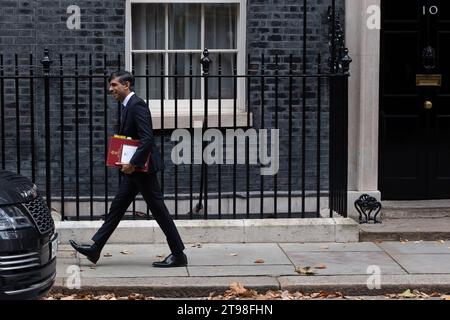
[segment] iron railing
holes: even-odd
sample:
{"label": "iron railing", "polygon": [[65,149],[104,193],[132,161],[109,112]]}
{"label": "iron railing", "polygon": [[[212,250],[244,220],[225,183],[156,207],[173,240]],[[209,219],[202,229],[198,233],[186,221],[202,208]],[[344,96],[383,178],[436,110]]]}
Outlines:
{"label": "iron railing", "polygon": [[[302,56],[247,56],[247,71],[239,75],[235,56],[231,74],[223,74],[221,53],[217,55],[217,61],[210,61],[206,48],[202,58],[190,53],[189,73],[183,74],[178,72],[176,55],[174,73],[169,75],[165,72],[162,54],[159,73],[152,72],[146,55],[145,74],[136,72],[133,54],[133,72],[142,89],[137,95],[153,101],[150,84],[158,84],[160,118],[152,120],[165,169],[159,173],[159,180],[169,208],[176,219],[315,217],[331,216],[335,213],[347,216],[348,81],[350,60],[344,44],[343,31],[336,13],[334,2],[329,11],[330,35],[328,68],[324,67],[320,53],[313,57],[306,54],[306,27],[304,36]],[[60,212],[62,219],[97,219],[105,214],[120,178],[118,174],[104,165],[109,137],[117,131],[120,119],[120,108],[108,96],[107,80],[111,71],[123,68],[121,56],[74,54],[69,61],[61,54],[54,62],[49,51],[45,50],[43,58],[37,66],[32,54],[25,65],[17,54],[11,58],[0,53],[0,118],[1,168],[27,175],[36,182],[45,195],[48,206]],[[208,165],[203,157],[200,163],[176,165],[170,160],[175,143],[169,140],[175,129],[185,128],[191,137],[190,159],[207,149],[206,143],[202,139],[200,149],[195,149],[195,137],[200,131],[202,138],[210,128],[226,137],[227,130],[241,130],[248,134],[270,130],[269,140],[279,133],[279,171],[273,175],[261,175],[264,164],[250,162],[252,146],[250,137],[237,144],[238,138],[232,137],[233,158],[231,162]],[[130,211],[129,218],[152,218],[142,199],[137,198]],[[203,92],[200,109],[194,102],[193,85],[194,81],[202,81]],[[183,81],[188,109],[180,109],[179,89]],[[174,95],[170,102],[164,88],[170,84]],[[167,110],[169,104],[174,106],[169,128]],[[194,74],[196,62],[202,65],[202,74]],[[226,82],[228,93],[227,99],[222,96]],[[216,73],[210,73],[212,64],[216,64]],[[232,104],[225,108],[226,100]]]}

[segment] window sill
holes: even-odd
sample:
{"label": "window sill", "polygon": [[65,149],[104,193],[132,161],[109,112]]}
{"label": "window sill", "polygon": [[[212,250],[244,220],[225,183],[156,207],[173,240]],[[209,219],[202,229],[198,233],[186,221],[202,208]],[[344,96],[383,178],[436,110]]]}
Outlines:
{"label": "window sill", "polygon": [[[239,111],[235,114],[227,110],[228,111],[222,111],[221,115],[220,124],[219,123],[219,116],[217,112],[208,112],[208,128],[233,128],[235,125],[235,116],[236,118],[236,127],[251,127],[253,124],[252,113]],[[187,128],[191,128],[191,116],[189,113],[179,112],[177,116],[173,113],[164,112],[164,129]],[[202,127],[204,118],[204,113],[194,113],[192,116],[192,127],[197,128]],[[152,114],[152,122],[154,131],[162,129],[162,118],[159,113]]]}
{"label": "window sill", "polygon": [[[162,117],[164,121],[163,126],[164,129],[186,128],[195,128],[202,127],[205,111],[204,112],[205,100],[179,100],[175,102],[174,100],[165,100],[163,106],[163,111],[161,108],[161,101],[157,100],[150,100],[148,103],[152,118],[153,129],[156,130],[162,129]],[[221,118],[219,124],[219,99],[208,100],[208,128],[233,128],[236,117],[236,127],[250,127],[253,125],[252,120],[252,113],[249,114],[239,101],[234,102],[233,100],[225,99],[221,100],[220,112]],[[191,111],[192,113],[192,127],[191,124]]]}

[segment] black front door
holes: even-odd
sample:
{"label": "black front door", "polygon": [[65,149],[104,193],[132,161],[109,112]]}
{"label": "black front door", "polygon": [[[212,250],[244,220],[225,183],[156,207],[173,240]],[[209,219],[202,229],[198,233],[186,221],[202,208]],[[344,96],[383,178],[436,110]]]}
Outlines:
{"label": "black front door", "polygon": [[379,181],[382,198],[386,200],[441,199],[450,198],[450,0],[382,0],[382,15],[380,77],[380,140]]}

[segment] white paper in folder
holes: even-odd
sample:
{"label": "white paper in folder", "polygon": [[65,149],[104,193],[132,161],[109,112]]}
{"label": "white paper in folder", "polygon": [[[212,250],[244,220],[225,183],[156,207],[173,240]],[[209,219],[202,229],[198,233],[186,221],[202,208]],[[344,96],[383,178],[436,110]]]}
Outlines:
{"label": "white paper in folder", "polygon": [[121,163],[125,164],[129,164],[132,157],[136,151],[137,150],[137,146],[125,145],[124,144],[122,148]]}

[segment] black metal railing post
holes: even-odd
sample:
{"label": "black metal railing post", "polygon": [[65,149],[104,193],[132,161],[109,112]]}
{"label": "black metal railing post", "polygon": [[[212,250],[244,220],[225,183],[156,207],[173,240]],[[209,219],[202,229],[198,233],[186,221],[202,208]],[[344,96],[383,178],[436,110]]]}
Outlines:
{"label": "black metal railing post", "polygon": [[19,55],[15,54],[15,109],[16,131],[16,138],[15,136],[16,144],[16,165],[17,173],[20,174],[21,172],[21,151],[20,153],[21,148],[20,125],[20,105],[19,82],[19,67],[18,56]]}
{"label": "black metal railing post", "polygon": [[79,152],[80,152],[79,148],[80,144],[79,129],[79,79],[78,58],[78,54],[75,54],[75,111],[74,109],[75,115],[75,173],[76,177],[75,182],[75,187],[76,209],[76,214],[78,221],[80,216],[80,156]]}
{"label": "black metal railing post", "polygon": [[[202,129],[202,137],[204,136],[205,132],[208,127],[208,93],[209,95],[208,87],[209,73],[211,60],[209,57],[209,52],[206,47],[203,52],[203,56],[201,60],[202,70],[203,68],[204,90],[204,117]],[[203,186],[200,190],[204,190],[204,219],[208,219],[208,169],[206,164],[204,160],[204,143],[202,143],[202,156],[201,154],[202,162],[202,166]]]}
{"label": "black metal railing post", "polygon": [[65,133],[64,108],[64,73],[63,60],[63,56],[64,55],[60,54],[59,59],[60,83],[59,81],[60,99],[60,190],[61,188],[60,195],[60,206],[61,220],[64,220],[65,216],[65,185],[64,181],[65,175],[65,166],[64,162],[65,148],[65,141],[64,137]]}
{"label": "black metal railing post", "polygon": [[43,67],[44,87],[44,106],[45,128],[45,149],[46,171],[46,202],[48,207],[51,208],[51,145],[50,136],[51,132],[50,123],[50,67],[53,62],[49,56],[49,51],[46,47],[44,51],[44,56],[41,62]]}
{"label": "black metal railing post", "polygon": [[1,149],[2,169],[4,170],[6,167],[6,157],[5,136],[5,108],[4,87],[4,58],[2,53],[0,56],[0,102],[1,134],[1,140],[2,144]]}
{"label": "black metal railing post", "polygon": [[90,182],[89,187],[90,191],[89,195],[90,209],[90,220],[93,220],[94,206],[94,166],[93,143],[93,139],[94,141],[93,134],[93,94],[93,67],[92,54],[89,54],[89,168],[90,166],[89,173],[89,180]]}
{"label": "black metal railing post", "polygon": [[331,75],[329,92],[330,102],[330,148],[329,173],[330,177],[329,198],[330,216],[332,217],[334,212],[347,217],[348,165],[348,83],[350,64],[352,61],[348,54],[348,50],[345,46],[345,37],[339,14],[336,13],[335,0],[333,0],[332,5],[328,10],[329,34],[330,39],[329,44],[330,53],[329,66]]}
{"label": "black metal railing post", "polygon": [[[108,89],[108,83],[107,60],[107,56],[108,55],[104,54],[103,59],[103,117],[104,129],[103,133],[104,145],[104,159],[106,163],[106,161],[108,154],[108,101],[107,97]],[[108,198],[109,194],[108,187],[108,183],[109,178],[108,173],[108,168],[105,163],[104,169],[104,216],[108,215]]]}
{"label": "black metal railing post", "polygon": [[35,119],[34,86],[34,73],[33,60],[33,56],[34,55],[30,54],[29,61],[30,66],[29,70],[30,80],[29,84],[30,88],[30,118],[31,130],[30,137],[31,151],[30,149],[31,155],[31,172],[32,182],[36,181],[36,162],[35,139]]}

